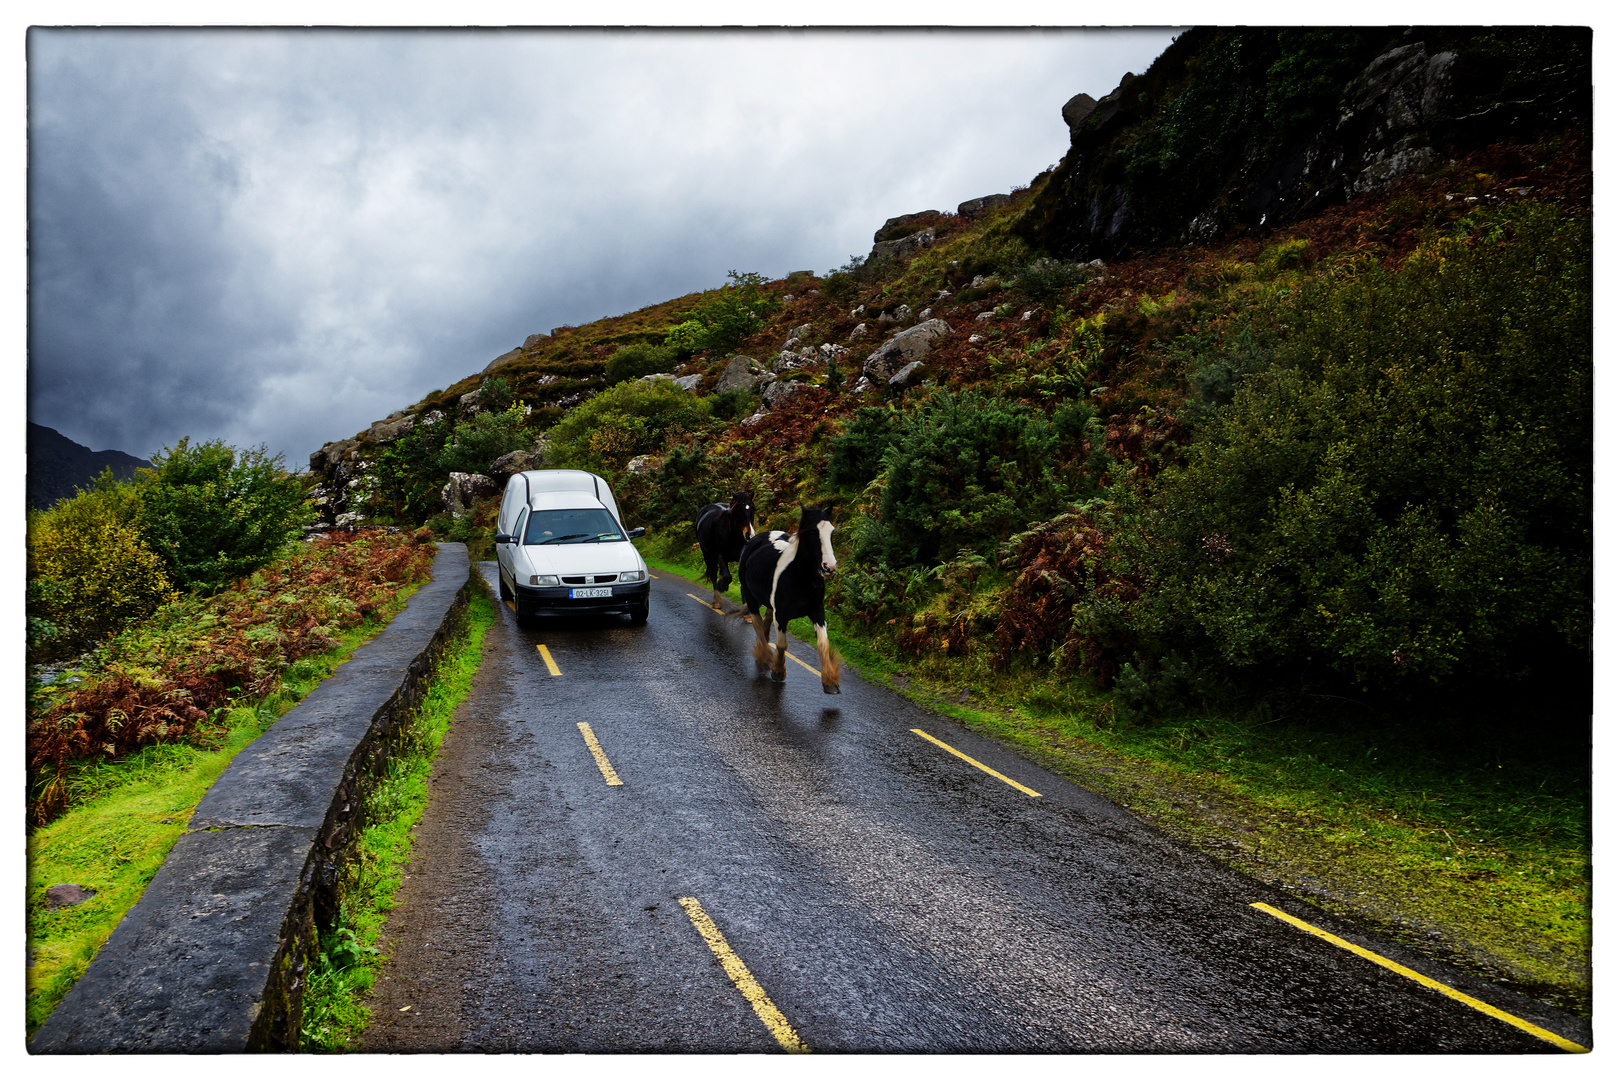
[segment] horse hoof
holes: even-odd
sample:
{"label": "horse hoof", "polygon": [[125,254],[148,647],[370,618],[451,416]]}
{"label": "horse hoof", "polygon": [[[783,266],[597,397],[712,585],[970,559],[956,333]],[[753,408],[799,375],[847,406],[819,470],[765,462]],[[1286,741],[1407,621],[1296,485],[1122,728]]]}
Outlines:
{"label": "horse hoof", "polygon": [[832,686],[823,686],[824,693],[829,694],[840,694],[840,687]]}

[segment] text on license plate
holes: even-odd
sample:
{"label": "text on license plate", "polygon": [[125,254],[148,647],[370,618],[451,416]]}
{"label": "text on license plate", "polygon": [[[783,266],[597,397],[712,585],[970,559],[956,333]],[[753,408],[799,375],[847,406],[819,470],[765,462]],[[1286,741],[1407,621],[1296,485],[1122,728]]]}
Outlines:
{"label": "text on license plate", "polygon": [[598,587],[588,588],[570,588],[570,598],[576,599],[597,598],[610,598],[613,594],[611,587]]}

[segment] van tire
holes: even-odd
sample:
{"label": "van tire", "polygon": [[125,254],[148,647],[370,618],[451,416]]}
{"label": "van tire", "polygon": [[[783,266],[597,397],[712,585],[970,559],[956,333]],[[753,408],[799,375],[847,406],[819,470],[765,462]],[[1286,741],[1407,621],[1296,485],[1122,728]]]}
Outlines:
{"label": "van tire", "polygon": [[632,624],[637,625],[643,625],[648,621],[649,613],[649,600],[648,600],[632,607],[630,612]]}

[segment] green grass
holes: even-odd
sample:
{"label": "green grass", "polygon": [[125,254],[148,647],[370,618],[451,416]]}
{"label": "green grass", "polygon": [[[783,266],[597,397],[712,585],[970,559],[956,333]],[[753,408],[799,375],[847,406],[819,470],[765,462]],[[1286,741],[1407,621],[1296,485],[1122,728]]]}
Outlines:
{"label": "green grass", "polygon": [[[284,674],[282,688],[262,701],[235,707],[222,718],[226,731],[221,741],[210,749],[172,743],[150,746],[120,761],[91,761],[75,768],[71,781],[77,805],[62,816],[28,836],[26,1027],[30,1038],[77,980],[127,911],[137,902],[187,824],[200,799],[236,755],[304,697],[360,646],[378,634],[415,589],[401,590],[396,603],[376,618],[340,634],[336,648],[293,663]],[[69,883],[95,890],[95,896],[75,906],[48,910],[45,893],[50,886]]]}
{"label": "green grass", "polygon": [[[1236,869],[1439,958],[1587,1016],[1590,1008],[1590,799],[1588,758],[1575,751],[1538,748],[1529,739],[1462,731],[1424,740],[1389,718],[1363,717],[1305,723],[1289,717],[1202,715],[1148,724],[1118,722],[1108,695],[1042,666],[995,667],[978,641],[967,658],[900,656],[888,634],[874,634],[828,613],[830,639],[864,679],[898,691],[1121,805]],[[641,549],[649,566],[700,580],[701,560],[679,537],[649,534]],[[813,641],[806,619],[793,635]]]}
{"label": "green grass", "polygon": [[467,629],[446,651],[412,725],[408,750],[389,759],[386,777],[367,798],[365,819],[370,822],[358,838],[360,853],[356,875],[344,883],[339,925],[321,936],[321,953],[308,981],[303,1003],[302,1037],[305,1050],[340,1051],[353,1048],[371,1020],[364,998],[385,958],[376,946],[411,855],[414,829],[426,804],[432,763],[458,705],[464,700],[481,661],[483,637],[496,618],[496,608],[479,575],[474,578]]}

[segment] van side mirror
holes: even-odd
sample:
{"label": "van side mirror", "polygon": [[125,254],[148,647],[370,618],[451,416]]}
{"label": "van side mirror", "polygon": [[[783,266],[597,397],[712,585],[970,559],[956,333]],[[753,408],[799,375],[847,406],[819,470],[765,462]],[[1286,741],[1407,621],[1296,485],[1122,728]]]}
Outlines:
{"label": "van side mirror", "polygon": [[645,534],[645,527],[636,527],[628,532],[628,538],[633,539],[643,537]]}
{"label": "van side mirror", "polygon": [[508,534],[498,533],[494,538],[494,543],[499,544],[511,544],[515,542],[514,538]]}

